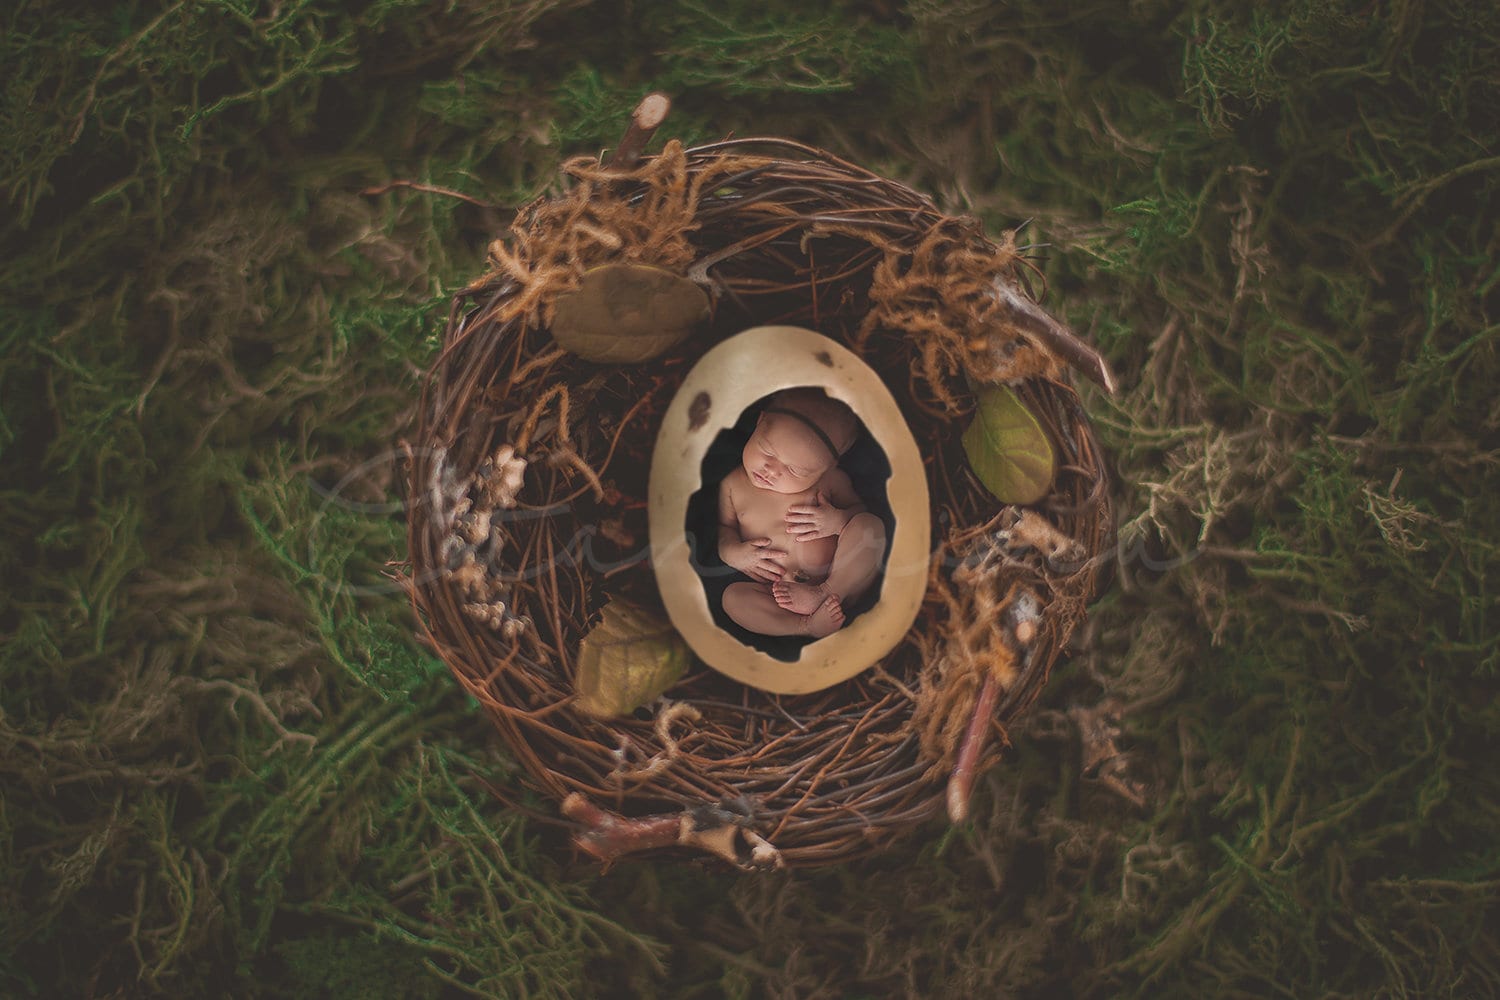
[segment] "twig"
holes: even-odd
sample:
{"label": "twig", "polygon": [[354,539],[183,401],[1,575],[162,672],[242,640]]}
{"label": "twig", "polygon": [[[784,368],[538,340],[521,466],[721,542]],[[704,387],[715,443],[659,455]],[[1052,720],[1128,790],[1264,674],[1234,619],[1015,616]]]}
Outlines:
{"label": "twig", "polygon": [[948,783],[947,798],[947,810],[951,823],[962,823],[968,818],[970,798],[980,756],[987,739],[989,725],[999,693],[999,684],[993,677],[987,676],[976,702],[961,745],[958,759]]}
{"label": "twig", "polygon": [[1070,330],[1004,282],[996,282],[994,286],[1001,304],[1017,327],[1037,338],[1043,345],[1112,395],[1117,391],[1113,376],[1102,356]]}
{"label": "twig", "polygon": [[632,820],[600,809],[578,793],[572,793],[562,802],[561,809],[566,817],[587,825],[589,829],[574,836],[574,843],[581,850],[598,860],[607,863],[629,853],[677,845],[682,825],[680,814],[661,815]]}
{"label": "twig", "polygon": [[629,169],[638,162],[645,147],[670,110],[670,101],[664,94],[653,92],[642,99],[633,113],[631,122],[620,142],[607,164],[610,168]]}
{"label": "twig", "polygon": [[461,200],[481,208],[492,210],[499,210],[505,207],[476,199],[450,188],[419,182],[403,180],[395,180],[382,185],[362,189],[359,193],[366,196],[374,196],[386,193],[396,188],[408,188],[422,192],[442,195]]}

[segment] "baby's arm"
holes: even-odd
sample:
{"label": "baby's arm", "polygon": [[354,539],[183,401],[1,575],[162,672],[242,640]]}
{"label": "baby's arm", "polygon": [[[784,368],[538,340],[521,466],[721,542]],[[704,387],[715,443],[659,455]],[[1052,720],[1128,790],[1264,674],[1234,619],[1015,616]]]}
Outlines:
{"label": "baby's arm", "polygon": [[842,469],[834,468],[824,477],[824,481],[820,486],[832,505],[843,510],[846,515],[846,521],[867,510],[865,505],[854,490],[849,476]]}
{"label": "baby's arm", "polygon": [[719,493],[719,538],[718,549],[720,557],[726,564],[761,582],[771,582],[782,577],[784,570],[781,561],[788,554],[782,550],[769,547],[771,541],[769,537],[746,540],[741,537],[738,515],[733,500],[732,473],[721,482]]}
{"label": "baby's arm", "polygon": [[848,475],[838,468],[831,470],[821,479],[813,503],[789,506],[786,517],[787,532],[801,542],[839,535],[850,520],[867,509],[854,491]]}

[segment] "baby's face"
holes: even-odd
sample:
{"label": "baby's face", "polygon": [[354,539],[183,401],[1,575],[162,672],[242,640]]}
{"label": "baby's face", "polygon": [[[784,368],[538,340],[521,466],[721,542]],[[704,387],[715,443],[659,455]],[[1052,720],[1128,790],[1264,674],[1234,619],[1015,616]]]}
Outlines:
{"label": "baby's face", "polygon": [[753,484],[758,488],[785,494],[797,493],[810,489],[836,463],[828,448],[811,429],[795,418],[777,414],[762,414],[754,433],[742,452],[742,463]]}

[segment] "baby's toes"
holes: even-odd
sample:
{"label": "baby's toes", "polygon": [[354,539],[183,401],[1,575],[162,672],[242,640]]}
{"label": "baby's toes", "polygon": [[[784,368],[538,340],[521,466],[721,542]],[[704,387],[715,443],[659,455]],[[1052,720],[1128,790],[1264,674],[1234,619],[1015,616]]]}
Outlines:
{"label": "baby's toes", "polygon": [[835,596],[829,596],[807,617],[805,627],[806,633],[817,638],[821,638],[839,630],[843,625],[844,616],[840,602]]}

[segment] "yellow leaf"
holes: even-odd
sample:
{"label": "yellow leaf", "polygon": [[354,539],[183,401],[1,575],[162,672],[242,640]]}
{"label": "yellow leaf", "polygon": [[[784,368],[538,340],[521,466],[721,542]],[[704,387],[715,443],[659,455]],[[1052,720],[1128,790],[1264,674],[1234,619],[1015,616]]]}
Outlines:
{"label": "yellow leaf", "polygon": [[642,362],[668,351],[709,315],[709,301],[705,292],[689,279],[652,266],[617,263],[593,268],[584,274],[579,288],[558,297],[552,328],[553,338],[566,350],[586,360],[601,363],[629,364]]}
{"label": "yellow leaf", "polygon": [[579,710],[600,718],[623,716],[648,703],[670,687],[686,672],[689,656],[687,646],[670,624],[637,607],[613,599],[604,607],[601,620],[580,643],[577,685]]}

